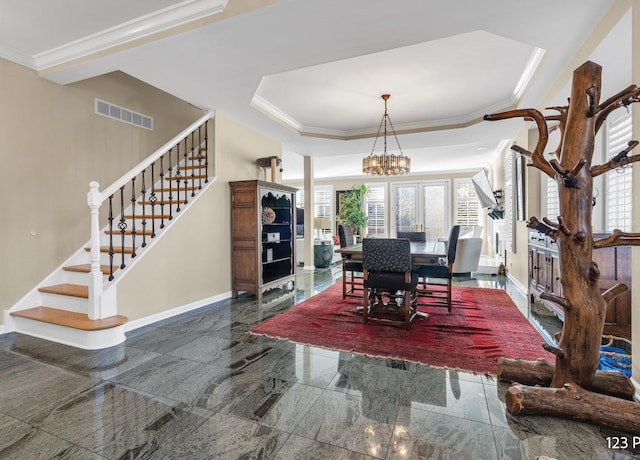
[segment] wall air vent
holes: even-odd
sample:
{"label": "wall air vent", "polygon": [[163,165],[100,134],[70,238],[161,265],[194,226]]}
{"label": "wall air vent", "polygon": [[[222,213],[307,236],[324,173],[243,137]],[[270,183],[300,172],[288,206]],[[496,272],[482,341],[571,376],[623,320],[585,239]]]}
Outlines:
{"label": "wall air vent", "polygon": [[146,129],[152,131],[153,131],[153,118],[128,109],[110,103],[96,98],[95,101],[95,113],[104,116]]}

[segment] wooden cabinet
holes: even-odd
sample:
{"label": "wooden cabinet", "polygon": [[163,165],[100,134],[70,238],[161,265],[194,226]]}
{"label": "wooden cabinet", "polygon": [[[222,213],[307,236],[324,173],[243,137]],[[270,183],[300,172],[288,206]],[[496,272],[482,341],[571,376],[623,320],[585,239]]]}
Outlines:
{"label": "wooden cabinet", "polygon": [[261,298],[264,291],[295,281],[295,193],[297,189],[270,182],[252,180],[230,182],[231,192],[232,285],[232,296],[237,297],[239,291],[247,291]]}
{"label": "wooden cabinet", "polygon": [[[593,250],[593,258],[600,270],[599,286],[602,292],[619,282],[628,285],[629,290],[616,298],[607,308],[604,330],[604,334],[631,338],[631,247],[614,247]],[[529,235],[528,253],[529,261],[529,285],[530,301],[541,303],[556,314],[563,321],[564,313],[561,307],[551,302],[540,299],[540,294],[546,291],[561,296],[562,292],[561,277],[558,252],[556,243],[543,234],[531,229]],[[594,234],[594,239],[604,238],[606,234]]]}

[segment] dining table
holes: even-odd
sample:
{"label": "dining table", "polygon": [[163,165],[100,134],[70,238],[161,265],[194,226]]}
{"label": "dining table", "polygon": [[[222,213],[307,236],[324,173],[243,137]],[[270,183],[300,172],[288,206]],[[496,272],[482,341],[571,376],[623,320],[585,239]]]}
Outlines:
{"label": "dining table", "polygon": [[[445,243],[442,241],[428,241],[426,242],[410,242],[412,262],[415,265],[423,265],[438,264],[441,258],[446,258],[446,252]],[[335,252],[345,255],[352,260],[362,260],[362,243],[358,243],[354,245],[336,249]]]}

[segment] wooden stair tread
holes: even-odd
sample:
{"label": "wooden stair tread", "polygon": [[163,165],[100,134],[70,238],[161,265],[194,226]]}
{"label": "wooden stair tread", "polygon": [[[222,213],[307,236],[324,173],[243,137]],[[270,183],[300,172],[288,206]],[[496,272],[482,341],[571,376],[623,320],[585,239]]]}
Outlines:
{"label": "wooden stair tread", "polygon": [[49,286],[38,288],[39,292],[70,296],[75,297],[84,298],[88,298],[88,286],[65,283],[66,284],[62,284]]}
{"label": "wooden stair tread", "polygon": [[11,312],[12,316],[20,317],[82,330],[91,331],[102,330],[120,326],[127,322],[127,317],[119,315],[97,320],[92,320],[85,314],[67,311],[43,306],[41,306],[19,311]]}
{"label": "wooden stair tread", "polygon": [[[86,273],[90,273],[91,269],[91,264],[79,264],[81,265],[67,266],[62,268],[66,271]],[[100,265],[100,268],[103,274],[108,275],[110,274],[110,265]],[[118,268],[118,266],[114,266],[113,271],[115,272]]]}
{"label": "wooden stair tread", "polygon": [[[137,248],[129,247],[125,247],[123,248],[119,246],[114,246],[113,251],[115,253],[120,254],[124,252],[126,254],[132,254],[135,250]],[[110,249],[108,246],[101,246],[100,248],[100,252],[103,253],[108,253]],[[90,252],[91,248],[87,247],[85,247],[85,252]]]}

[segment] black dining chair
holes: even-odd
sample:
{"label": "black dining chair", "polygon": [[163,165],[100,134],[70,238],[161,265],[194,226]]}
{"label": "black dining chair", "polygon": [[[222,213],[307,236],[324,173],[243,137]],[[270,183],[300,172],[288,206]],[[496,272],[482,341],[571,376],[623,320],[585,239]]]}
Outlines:
{"label": "black dining chair", "polygon": [[397,238],[404,238],[408,239],[413,242],[426,242],[426,232],[422,232],[412,231],[403,232],[399,231],[401,232],[397,232]]}
{"label": "black dining chair", "polygon": [[[360,297],[363,289],[362,284],[362,275],[363,269],[362,262],[351,260],[350,255],[342,255],[342,275],[343,298],[350,297]],[[354,240],[353,233],[350,225],[346,224],[339,224],[338,231],[341,248],[354,245]]]}
{"label": "black dining chair", "polygon": [[363,304],[363,320],[365,324],[372,321],[402,326],[409,330],[417,312],[416,288],[418,281],[418,275],[412,269],[410,241],[406,239],[367,238],[363,240],[362,260],[364,281]]}
{"label": "black dining chair", "polygon": [[[447,257],[440,264],[424,265],[418,267],[417,271],[423,287],[419,292],[420,297],[433,299],[433,302],[429,302],[428,305],[435,305],[446,306],[450,313],[452,308],[452,283],[453,273],[452,268],[455,261],[460,230],[460,225],[455,225],[451,229],[447,246]],[[434,282],[434,280],[444,280],[444,283],[440,282]]]}

